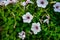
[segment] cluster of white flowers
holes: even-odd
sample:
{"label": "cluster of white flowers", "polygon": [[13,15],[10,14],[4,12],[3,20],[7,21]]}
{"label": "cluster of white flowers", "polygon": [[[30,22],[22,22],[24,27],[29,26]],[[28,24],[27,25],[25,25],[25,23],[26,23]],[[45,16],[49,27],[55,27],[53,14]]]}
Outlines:
{"label": "cluster of white flowers", "polygon": [[[33,15],[31,14],[29,13],[31,12],[28,12],[22,16],[23,22],[26,23],[31,23],[32,19],[33,19]],[[32,23],[31,32],[32,30],[34,34],[36,34],[41,31],[40,23],[39,22],[37,23]],[[47,4],[48,6],[48,1],[46,0],[37,0],[36,2],[38,7],[46,8]],[[1,0],[0,3],[0,5],[4,5],[7,6],[8,4],[15,3],[18,1],[16,0]],[[55,13],[56,12],[60,12],[60,2],[55,2],[57,3],[53,5]],[[25,7],[26,5],[30,3],[32,4],[34,3],[30,0],[25,0],[27,1],[21,2],[21,5]],[[24,39],[26,36],[24,31],[23,31],[19,33],[19,38],[20,38]],[[47,23],[48,24],[49,23],[49,19],[45,19],[43,22],[43,23]]]}
{"label": "cluster of white flowers", "polygon": [[[39,22],[37,23],[32,23],[31,31],[35,34],[36,34],[41,31],[40,23]],[[23,22],[26,23],[31,23],[31,22],[33,18],[33,16],[29,13],[31,12],[28,12],[22,16]],[[25,32],[21,31],[23,32],[19,33],[19,38],[25,39],[23,38],[27,37],[25,36]],[[24,34],[24,35],[23,36],[23,34]]]}
{"label": "cluster of white flowers", "polygon": [[[41,31],[40,23],[39,22],[37,23],[32,23],[31,30],[34,34],[36,34]],[[30,12],[28,12],[22,16],[23,22],[26,23],[31,23],[32,19],[33,19],[33,15],[30,14]],[[38,7],[46,8],[47,4],[48,6],[48,1],[46,0],[37,0],[36,2]],[[56,12],[60,12],[60,3],[59,2],[55,2],[57,3],[53,5],[55,13]],[[25,2],[21,2],[21,5],[25,7],[28,3],[32,3],[33,5],[33,2],[29,0],[25,1],[27,2],[23,1]],[[26,37],[25,32],[23,30],[20,34],[19,32],[19,37],[23,39]],[[47,19],[43,20],[43,23],[45,23],[49,24],[49,20],[50,18],[51,17],[47,16],[46,15]]]}

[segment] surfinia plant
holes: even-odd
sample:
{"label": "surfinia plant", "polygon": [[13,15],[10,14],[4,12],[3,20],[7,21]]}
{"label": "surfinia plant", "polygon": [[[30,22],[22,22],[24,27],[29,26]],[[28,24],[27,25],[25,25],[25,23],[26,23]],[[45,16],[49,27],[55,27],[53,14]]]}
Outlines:
{"label": "surfinia plant", "polygon": [[60,0],[0,0],[0,38],[1,36],[0,40],[60,40],[60,14],[59,16],[60,12]]}

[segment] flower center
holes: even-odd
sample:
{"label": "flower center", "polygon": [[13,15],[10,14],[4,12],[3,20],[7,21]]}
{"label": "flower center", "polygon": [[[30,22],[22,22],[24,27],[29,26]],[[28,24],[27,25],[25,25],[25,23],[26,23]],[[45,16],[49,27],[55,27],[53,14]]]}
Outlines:
{"label": "flower center", "polygon": [[60,6],[56,6],[57,10],[59,7]]}
{"label": "flower center", "polygon": [[42,2],[41,0],[41,4],[44,4],[43,0]]}
{"label": "flower center", "polygon": [[25,33],[21,34],[24,35],[24,34]]}
{"label": "flower center", "polygon": [[38,29],[38,26],[36,26],[36,29]]}
{"label": "flower center", "polygon": [[2,3],[4,3],[3,1]]}
{"label": "flower center", "polygon": [[27,19],[30,19],[29,15],[28,17],[27,15]]}

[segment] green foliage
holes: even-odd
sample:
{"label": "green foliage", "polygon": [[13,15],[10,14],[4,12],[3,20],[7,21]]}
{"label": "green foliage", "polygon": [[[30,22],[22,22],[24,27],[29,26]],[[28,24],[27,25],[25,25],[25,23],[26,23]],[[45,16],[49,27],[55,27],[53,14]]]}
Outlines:
{"label": "green foliage", "polygon": [[[0,29],[1,37],[0,35],[1,39],[0,40],[22,40],[18,37],[18,33],[22,31],[23,29],[26,33],[26,38],[24,39],[29,40],[60,40],[60,14],[59,16],[60,13],[54,12],[53,8],[53,4],[51,4],[49,3],[47,7],[45,9],[43,8],[38,8],[35,0],[31,0],[36,4],[29,4],[25,7],[27,8],[25,10],[24,7],[20,5],[20,3],[19,2],[15,4],[10,4],[5,7],[6,6],[0,6]],[[50,21],[49,25],[42,23],[41,26],[41,33],[40,31],[37,35],[33,35],[29,34],[31,27],[32,23],[35,22],[40,22],[39,18],[40,20],[43,15],[47,15],[48,13],[50,16]],[[22,14],[23,16],[26,12],[30,12],[34,17],[31,23],[29,23],[31,24],[23,23]],[[48,0],[50,2],[54,1],[52,0],[52,1]],[[56,1],[60,1],[60,0],[54,0]],[[25,0],[21,0],[23,1]]]}

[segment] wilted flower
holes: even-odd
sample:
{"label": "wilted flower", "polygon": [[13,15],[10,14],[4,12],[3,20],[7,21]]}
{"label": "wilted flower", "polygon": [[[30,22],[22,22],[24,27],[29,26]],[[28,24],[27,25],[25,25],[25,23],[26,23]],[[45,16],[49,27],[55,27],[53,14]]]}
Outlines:
{"label": "wilted flower", "polygon": [[10,3],[16,3],[18,1],[16,0],[6,0]]}
{"label": "wilted flower", "polygon": [[26,4],[31,3],[33,4],[33,2],[29,0],[27,0],[26,3]]}
{"label": "wilted flower", "polygon": [[32,30],[34,34],[36,34],[41,31],[40,25],[39,21],[38,23],[32,23],[32,27],[31,30]]}
{"label": "wilted flower", "polygon": [[22,16],[24,24],[25,23],[30,23],[33,18],[33,17],[28,11],[26,14]]}
{"label": "wilted flower", "polygon": [[48,5],[48,1],[46,0],[37,0],[37,6],[40,7],[44,8]]}
{"label": "wilted flower", "polygon": [[21,5],[25,7],[26,6],[26,2],[24,1],[25,2],[21,2]]}
{"label": "wilted flower", "polygon": [[50,15],[48,15],[50,14],[46,15],[47,19],[50,19]]}
{"label": "wilted flower", "polygon": [[21,32],[20,32],[18,37],[24,39],[25,39],[26,36],[24,31],[23,31]]}
{"label": "wilted flower", "polygon": [[25,1],[27,2],[23,1],[25,2],[21,2],[21,5],[25,7],[28,3],[32,3],[33,5],[33,2],[29,0]]}
{"label": "wilted flower", "polygon": [[46,19],[42,22],[45,23],[49,24],[49,19]]}
{"label": "wilted flower", "polygon": [[55,13],[56,12],[60,12],[60,2],[55,2],[57,3],[53,5]]}

